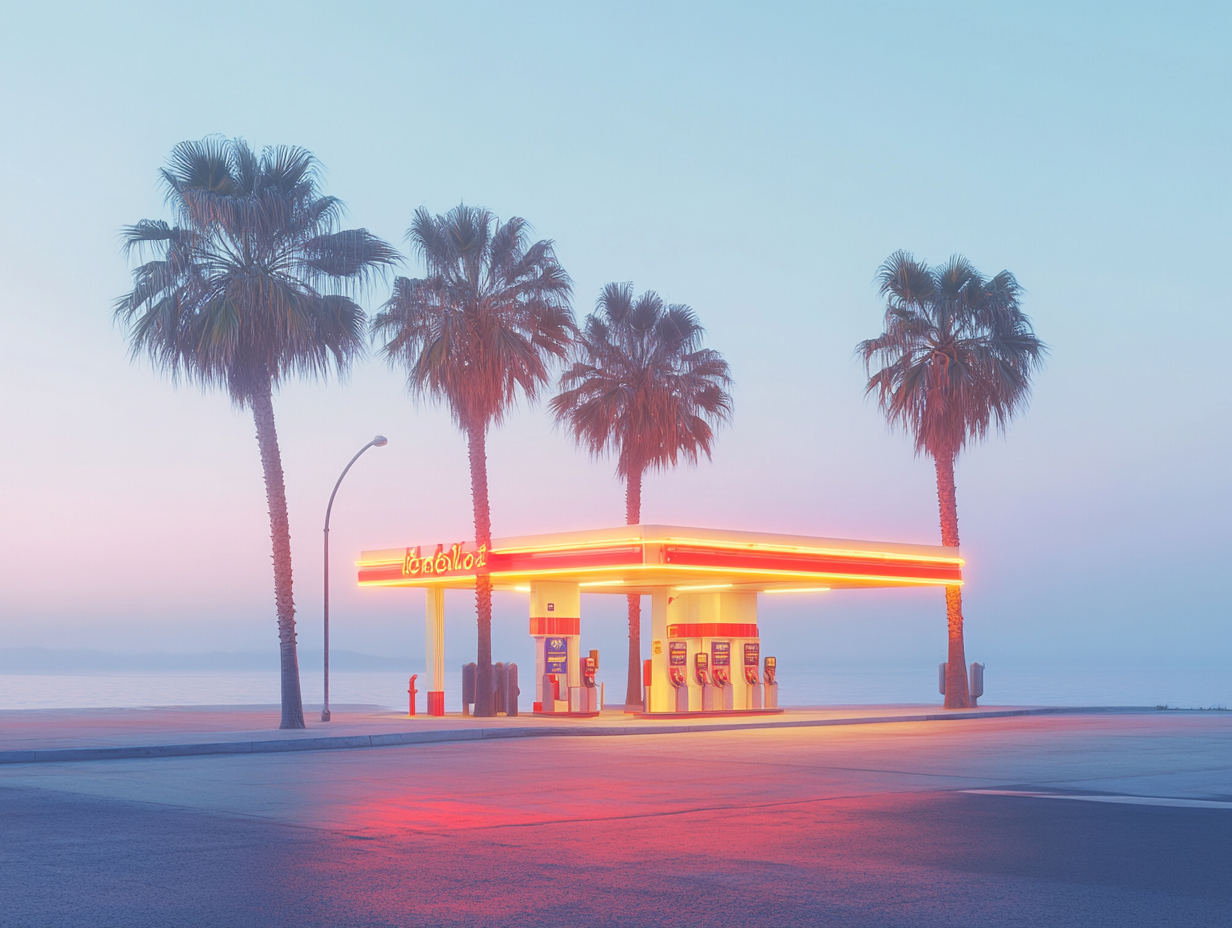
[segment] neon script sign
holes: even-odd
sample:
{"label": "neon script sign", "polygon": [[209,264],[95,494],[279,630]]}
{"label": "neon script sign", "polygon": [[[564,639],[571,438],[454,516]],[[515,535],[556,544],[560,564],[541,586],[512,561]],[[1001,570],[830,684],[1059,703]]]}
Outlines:
{"label": "neon script sign", "polygon": [[463,542],[452,545],[447,552],[442,545],[437,545],[435,552],[426,556],[422,556],[420,547],[406,549],[402,570],[403,576],[443,575],[472,572],[487,566],[487,545],[480,545],[475,551],[463,551]]}

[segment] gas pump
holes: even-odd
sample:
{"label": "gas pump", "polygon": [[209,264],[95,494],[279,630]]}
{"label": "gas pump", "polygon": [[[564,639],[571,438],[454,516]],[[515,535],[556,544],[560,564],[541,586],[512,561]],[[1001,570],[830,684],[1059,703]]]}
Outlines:
{"label": "gas pump", "polygon": [[687,651],[688,645],[686,641],[673,640],[669,642],[669,680],[673,687],[674,699],[673,704],[675,712],[689,712],[689,698],[687,672]]}
{"label": "gas pump", "polygon": [[[656,693],[654,700],[655,710],[661,712],[685,712],[746,711],[764,700],[761,682],[751,682],[745,667],[750,660],[753,664],[752,681],[758,681],[759,637],[757,622],[757,593],[741,591],[732,593],[684,592],[666,598],[666,614],[655,621],[666,619],[664,641],[655,640],[655,681],[668,692]],[[683,692],[687,688],[687,710]],[[698,675],[698,670],[705,670],[704,677]],[[662,646],[666,642],[666,654]]]}
{"label": "gas pump", "polygon": [[580,604],[577,584],[551,581],[531,583],[529,609],[529,630],[535,644],[534,694],[531,707],[535,713],[566,713],[570,711],[570,689],[580,686],[577,660],[580,656]]}
{"label": "gas pump", "polygon": [[542,690],[543,698],[541,711],[545,713],[553,713],[566,710],[558,708],[558,704],[562,702],[560,692],[560,677],[555,674],[544,674],[542,681]]}
{"label": "gas pump", "polygon": [[732,684],[730,673],[731,641],[713,641],[711,645],[712,673],[714,686],[716,690],[715,699],[715,709],[731,711],[734,707],[734,688]]}
{"label": "gas pump", "polygon": [[764,676],[765,708],[778,708],[778,685],[776,681],[776,658],[768,655],[764,660]]}
{"label": "gas pump", "polygon": [[695,654],[695,673],[696,681],[701,690],[703,711],[715,711],[716,707],[715,700],[715,689],[711,684],[709,672],[709,656],[705,651],[700,651]]}
{"label": "gas pump", "polygon": [[588,656],[579,660],[580,674],[582,686],[578,688],[578,705],[575,711],[586,713],[593,713],[599,711],[597,703],[598,691],[596,687],[595,678],[597,671],[597,658]]}
{"label": "gas pump", "polygon": [[[567,665],[569,649],[567,637],[548,636],[544,640],[544,657],[543,664],[545,672],[542,678],[542,712],[546,713],[569,712]],[[565,694],[562,700],[562,688]]]}
{"label": "gas pump", "polygon": [[758,674],[759,643],[744,643],[744,671],[748,694],[746,708],[753,709],[763,709],[763,693]]}

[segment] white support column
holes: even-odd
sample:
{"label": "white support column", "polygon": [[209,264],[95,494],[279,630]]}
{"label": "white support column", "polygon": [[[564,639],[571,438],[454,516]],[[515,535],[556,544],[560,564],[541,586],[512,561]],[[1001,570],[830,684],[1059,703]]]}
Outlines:
{"label": "white support column", "polygon": [[444,590],[439,585],[426,588],[426,625],[425,676],[429,683],[428,696],[428,715],[444,715]]}
{"label": "white support column", "polygon": [[[752,635],[743,636],[732,633],[731,638],[731,676],[735,709],[752,708],[752,688],[745,678],[745,645],[754,642],[759,642],[759,637]],[[720,604],[719,621],[731,625],[757,626],[757,593],[745,591],[719,593]]]}
{"label": "white support column", "polygon": [[667,632],[667,618],[669,593],[668,589],[660,587],[654,589],[651,595],[651,689],[650,712],[672,711],[669,705],[675,694],[669,680]]}
{"label": "white support column", "polygon": [[530,633],[535,640],[536,658],[535,702],[539,703],[544,711],[555,711],[552,707],[543,705],[545,701],[542,684],[546,668],[544,661],[544,643],[552,639],[563,639],[566,644],[567,659],[563,680],[559,680],[562,702],[568,703],[568,688],[580,686],[581,681],[578,660],[580,656],[580,598],[578,584],[558,581],[537,581],[531,583],[529,607]]}

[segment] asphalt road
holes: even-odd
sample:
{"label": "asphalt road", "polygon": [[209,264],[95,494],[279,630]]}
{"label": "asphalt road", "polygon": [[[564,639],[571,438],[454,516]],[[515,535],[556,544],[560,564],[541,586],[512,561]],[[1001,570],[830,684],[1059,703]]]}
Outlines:
{"label": "asphalt road", "polygon": [[[0,926],[405,926],[409,925],[932,926],[1232,926],[1232,726],[1224,717],[1126,716],[927,723],[837,729],[473,744],[294,755],[123,761],[26,767],[0,771]],[[995,790],[1082,798],[988,794],[968,790]]]}

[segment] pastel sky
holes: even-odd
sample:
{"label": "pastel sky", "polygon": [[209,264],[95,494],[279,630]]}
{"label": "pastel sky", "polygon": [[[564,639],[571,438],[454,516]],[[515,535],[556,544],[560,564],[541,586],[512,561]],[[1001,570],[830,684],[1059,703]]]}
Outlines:
{"label": "pastel sky", "polygon": [[[912,3],[296,4],[5,4],[0,16],[0,173],[8,179],[0,227],[0,303],[7,349],[0,370],[0,645],[123,651],[259,651],[276,647],[267,517],[252,420],[226,401],[132,363],[110,307],[130,281],[117,236],[122,224],[166,215],[155,175],[175,143],[212,133],[308,147],[323,161],[325,189],[348,203],[350,220],[401,246],[414,208],[443,212],[461,201],[528,218],[539,236],[554,239],[584,315],[604,282],[628,280],[694,307],[735,374],[735,420],[717,442],[713,462],[647,479],[644,521],[935,544],[939,538],[933,470],[866,400],[854,344],[881,331],[876,268],[900,247],[934,263],[960,251],[987,273],[1010,269],[1026,288],[1025,308],[1052,352],[1025,417],[960,460],[958,479],[970,659],[1141,663],[1232,658],[1228,592],[1231,298],[1229,294],[1232,8],[1226,4]],[[359,462],[340,493],[333,521],[335,647],[380,654],[423,654],[422,592],[355,590],[348,565],[360,549],[463,539],[472,533],[465,444],[443,411],[408,399],[401,375],[371,357],[345,383],[290,383],[275,400],[290,502],[301,635],[314,646],[320,634],[321,522],[332,482],[353,452],[378,431],[391,441]],[[591,462],[552,427],[543,408],[524,405],[490,440],[491,499],[497,536],[617,524],[624,499],[610,462]],[[764,604],[763,628],[800,659],[941,661],[945,651],[941,593],[915,590]],[[473,656],[473,622],[466,598],[450,599],[450,665]],[[498,599],[497,650],[526,643],[523,599]],[[604,645],[619,655],[619,600],[594,607]],[[389,293],[379,284],[365,302],[374,309]]]}

